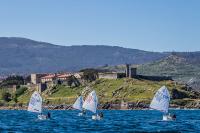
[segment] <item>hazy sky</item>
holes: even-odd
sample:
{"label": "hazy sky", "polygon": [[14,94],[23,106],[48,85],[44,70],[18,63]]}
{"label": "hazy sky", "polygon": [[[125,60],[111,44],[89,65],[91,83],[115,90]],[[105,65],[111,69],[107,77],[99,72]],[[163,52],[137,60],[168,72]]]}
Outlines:
{"label": "hazy sky", "polygon": [[200,0],[0,0],[0,36],[5,36],[24,37],[40,41],[43,41],[61,45],[111,45],[154,51],[200,51]]}

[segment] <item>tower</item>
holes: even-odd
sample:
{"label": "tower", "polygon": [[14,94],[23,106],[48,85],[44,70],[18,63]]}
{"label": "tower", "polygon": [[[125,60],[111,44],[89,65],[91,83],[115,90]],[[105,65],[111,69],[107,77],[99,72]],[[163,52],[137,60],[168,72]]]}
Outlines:
{"label": "tower", "polygon": [[129,78],[133,78],[136,77],[137,73],[137,68],[130,68],[130,71]]}
{"label": "tower", "polygon": [[129,64],[126,64],[126,77],[129,77],[129,70],[130,72],[129,68]]}

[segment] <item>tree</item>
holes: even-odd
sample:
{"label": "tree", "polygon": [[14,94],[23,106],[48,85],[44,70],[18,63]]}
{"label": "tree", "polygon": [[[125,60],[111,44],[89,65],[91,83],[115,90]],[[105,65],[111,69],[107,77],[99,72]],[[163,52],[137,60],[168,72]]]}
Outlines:
{"label": "tree", "polygon": [[7,102],[11,101],[12,99],[11,98],[11,94],[7,92],[3,92],[2,95],[2,99]]}
{"label": "tree", "polygon": [[72,75],[72,76],[69,77],[67,81],[68,86],[72,87],[73,86],[77,87],[81,84],[80,83],[76,78],[76,77]]}
{"label": "tree", "polygon": [[0,85],[1,88],[14,85],[20,85],[24,84],[24,80],[22,76],[11,76],[2,81],[2,83]]}
{"label": "tree", "polygon": [[70,86],[70,88],[73,82],[73,78],[74,77],[70,76],[67,81],[68,86]]}
{"label": "tree", "polygon": [[30,75],[26,77],[25,77],[24,81],[26,85],[26,83],[31,83],[31,75]]}
{"label": "tree", "polygon": [[96,80],[98,76],[98,70],[94,69],[85,69],[80,71],[83,72],[83,79],[89,81],[90,82]]}
{"label": "tree", "polygon": [[23,94],[27,89],[26,87],[21,87],[17,88],[17,89],[15,93],[15,94],[17,97]]}
{"label": "tree", "polygon": [[16,103],[18,102],[17,96],[16,93],[12,96],[13,101]]}

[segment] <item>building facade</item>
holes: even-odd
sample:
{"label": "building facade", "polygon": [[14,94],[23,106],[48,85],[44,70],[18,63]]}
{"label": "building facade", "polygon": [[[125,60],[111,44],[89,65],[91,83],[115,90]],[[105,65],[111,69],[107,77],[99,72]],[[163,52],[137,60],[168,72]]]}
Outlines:
{"label": "building facade", "polygon": [[31,83],[33,84],[37,84],[41,82],[41,78],[47,75],[48,74],[31,74]]}
{"label": "building facade", "polygon": [[102,78],[107,79],[111,79],[126,78],[124,77],[131,78],[135,78],[137,75],[137,71],[136,73],[137,69],[135,68],[131,68],[129,64],[126,64],[126,66],[125,73],[112,72],[98,73],[98,77],[101,79]]}

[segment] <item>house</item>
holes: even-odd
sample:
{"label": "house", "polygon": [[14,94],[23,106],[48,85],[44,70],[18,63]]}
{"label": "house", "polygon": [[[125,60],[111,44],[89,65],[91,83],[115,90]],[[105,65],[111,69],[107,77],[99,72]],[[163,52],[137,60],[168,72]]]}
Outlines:
{"label": "house", "polygon": [[81,78],[83,74],[82,72],[78,73],[75,73],[73,74],[75,78],[80,79],[81,79]]}
{"label": "house", "polygon": [[72,74],[70,73],[66,73],[64,74],[57,74],[55,78],[58,80],[63,81],[68,80],[70,76],[71,78]]}
{"label": "house", "polygon": [[41,83],[51,82],[58,81],[65,81],[69,79],[69,77],[70,77],[74,74],[68,73],[63,73],[61,74],[50,74],[43,77],[41,77]]}
{"label": "house", "polygon": [[98,76],[101,80],[101,78],[108,79],[115,79],[127,77],[132,78],[136,77],[137,73],[136,72],[136,68],[130,68],[128,63],[127,65],[126,63],[126,68],[125,73],[114,72],[110,72],[98,73]]}
{"label": "house", "polygon": [[107,79],[117,79],[125,76],[123,75],[125,74],[114,72],[108,72],[104,73],[98,73],[98,78],[99,78],[102,79],[100,78]]}
{"label": "house", "polygon": [[51,74],[47,75],[43,77],[41,77],[41,83],[52,82],[54,79],[55,81],[56,75],[57,74]]}

